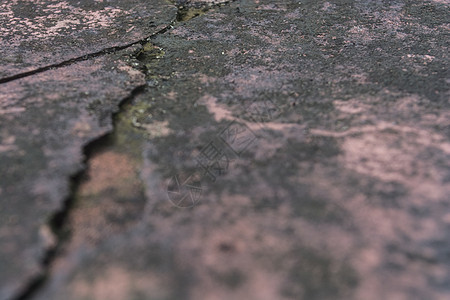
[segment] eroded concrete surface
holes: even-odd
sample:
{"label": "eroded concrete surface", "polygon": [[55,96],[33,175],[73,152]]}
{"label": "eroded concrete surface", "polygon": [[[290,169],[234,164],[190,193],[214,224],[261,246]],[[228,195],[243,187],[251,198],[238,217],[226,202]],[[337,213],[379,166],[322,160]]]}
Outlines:
{"label": "eroded concrete surface", "polygon": [[[1,85],[2,106],[2,166],[1,199],[3,220],[2,231],[2,258],[12,271],[1,271],[0,295],[11,295],[12,289],[44,269],[48,277],[23,297],[29,299],[448,299],[450,295],[450,167],[450,120],[448,79],[448,1],[248,1],[244,0],[206,10],[194,2],[178,4],[195,9],[179,13],[172,29],[153,36],[151,42],[125,50],[135,58],[116,53]],[[57,238],[48,228],[44,216],[57,209],[68,194],[67,180],[80,166],[82,146],[108,130],[110,113],[132,88],[141,84],[145,73],[146,88],[132,95],[114,118],[114,131],[88,146],[87,170],[74,182],[66,217],[59,225]],[[61,246],[45,267],[37,259],[53,241]],[[10,253],[20,253],[34,263],[18,263]],[[53,76],[60,81],[61,91],[49,90]],[[30,189],[31,181],[39,190]]]}
{"label": "eroded concrete surface", "polygon": [[[112,47],[135,43],[168,26],[176,15],[176,8],[168,3],[159,1],[137,3],[118,1],[105,3],[99,2],[88,4],[74,1],[4,1],[0,5],[0,53],[1,59],[0,78],[4,83],[0,85],[0,166],[1,172],[0,201],[0,299],[7,299],[26,291],[28,287],[45,273],[43,264],[51,257],[49,250],[54,248],[58,242],[50,227],[55,212],[64,210],[64,202],[70,195],[70,178],[82,169],[83,148],[87,143],[111,130],[111,114],[118,110],[119,103],[131,96],[134,90],[145,83],[144,75],[131,67],[132,60],[129,56],[137,49],[133,45],[124,50],[69,64],[71,59],[96,53]],[[37,70],[66,61],[66,66],[10,81],[12,75],[18,75]]]}
{"label": "eroded concrete surface", "polygon": [[65,1],[47,0],[7,0],[0,3],[0,54],[1,58],[0,73],[0,78],[10,77],[60,63],[111,48],[129,45],[145,38],[165,28],[173,19],[176,9],[171,3],[165,0],[111,1],[85,1],[69,0]]}
{"label": "eroded concrete surface", "polygon": [[120,55],[111,55],[92,60],[0,85],[1,114],[0,129],[1,144],[0,148],[2,177],[0,194],[1,200],[1,251],[0,294],[3,300],[10,293],[41,272],[41,262],[45,257],[45,251],[54,245],[54,239],[47,225],[49,217],[63,206],[63,202],[69,194],[69,178],[81,169],[83,157],[82,148],[86,143],[112,129],[111,116],[123,99],[129,96],[136,87],[145,83],[143,75],[119,60]]}

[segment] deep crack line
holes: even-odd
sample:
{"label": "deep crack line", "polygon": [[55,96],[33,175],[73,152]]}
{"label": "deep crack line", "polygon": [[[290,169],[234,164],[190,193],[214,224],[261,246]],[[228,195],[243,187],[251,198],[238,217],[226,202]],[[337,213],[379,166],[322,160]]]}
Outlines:
{"label": "deep crack line", "polygon": [[201,11],[205,13],[211,9],[234,2],[234,0],[224,2],[206,6],[192,7],[187,7],[178,4],[174,1],[171,1],[177,9],[176,17],[165,27],[153,34],[143,39],[121,46],[116,46],[103,49],[97,52],[87,54],[58,63],[39,68],[29,71],[6,77],[0,79],[0,84],[6,83],[34,75],[53,69],[61,68],[79,62],[84,61],[104,55],[114,53],[118,51],[126,49],[135,45],[142,44],[149,41],[153,37],[157,35],[162,34],[173,28],[174,25],[178,22],[188,21],[200,15],[201,14],[196,12],[192,15],[185,13],[191,10]]}
{"label": "deep crack line", "polygon": [[[70,177],[69,182],[70,190],[69,194],[64,201],[61,209],[52,214],[47,225],[51,230],[57,241],[54,247],[47,249],[42,260],[42,273],[30,281],[23,290],[8,300],[27,300],[32,298],[45,284],[49,276],[51,266],[65,242],[67,241],[66,230],[71,230],[66,227],[69,216],[75,202],[75,196],[84,176],[87,171],[88,162],[96,151],[103,146],[105,140],[116,131],[115,121],[122,112],[124,107],[140,94],[145,91],[145,85],[141,85],[134,89],[129,96],[120,101],[117,112],[111,114],[112,122],[112,127],[109,131],[87,143],[83,147],[83,167]],[[0,79],[0,84],[16,80],[44,72],[55,68],[59,68],[71,65],[78,62],[84,61],[104,55],[113,53],[140,44],[142,45],[148,42],[154,37],[164,33],[173,28],[175,24],[188,21],[212,9],[234,2],[233,0],[217,4],[200,7],[187,8],[177,4],[178,11],[175,19],[162,29],[146,38],[123,46],[112,47],[93,53],[59,63],[9,77]],[[188,18],[182,17],[191,9],[195,12],[192,14],[187,14]],[[133,67],[141,72],[138,67]],[[138,55],[137,51],[133,56]]]}
{"label": "deep crack line", "polygon": [[66,227],[68,218],[75,202],[75,196],[78,189],[87,170],[88,161],[101,145],[103,145],[105,139],[115,132],[114,121],[122,111],[124,105],[131,102],[135,97],[144,91],[145,86],[142,85],[135,88],[128,97],[124,98],[118,105],[118,111],[112,114],[113,126],[109,131],[87,143],[83,148],[83,168],[70,177],[69,182],[70,190],[69,195],[63,203],[62,208],[51,215],[47,225],[51,230],[57,241],[55,246],[47,249],[42,261],[43,270],[42,274],[31,280],[25,289],[16,296],[15,296],[9,300],[24,300],[32,298],[46,282],[52,263],[57,256],[62,247],[67,240],[67,231],[70,230]]}
{"label": "deep crack line", "polygon": [[11,76],[0,79],[0,84],[2,84],[34,75],[50,70],[65,67],[80,62],[85,61],[101,56],[117,52],[131,47],[140,44],[142,45],[156,35],[164,33],[173,27],[173,25],[176,20],[174,19],[166,26],[157,32],[143,39],[121,46],[116,46],[104,49],[97,52],[91,53],[75,58],[70,59],[59,63],[50,65],[33,70],[21,73]]}

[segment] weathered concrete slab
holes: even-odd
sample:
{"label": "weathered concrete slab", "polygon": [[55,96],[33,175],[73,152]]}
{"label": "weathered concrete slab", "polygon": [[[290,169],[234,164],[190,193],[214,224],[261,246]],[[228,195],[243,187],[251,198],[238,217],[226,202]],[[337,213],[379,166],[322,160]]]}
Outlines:
{"label": "weathered concrete slab", "polygon": [[169,2],[165,0],[113,1],[86,1],[68,0],[64,1],[48,0],[7,0],[0,3],[0,79],[35,70],[44,67],[61,63],[68,60],[114,47],[124,46],[146,38],[164,28],[175,18],[177,9]]}
{"label": "weathered concrete slab", "polygon": [[82,150],[85,144],[111,130],[111,114],[118,109],[118,104],[144,82],[142,74],[127,65],[125,56],[135,51],[133,47],[124,52],[92,59],[35,75],[34,71],[105,50],[135,43],[165,28],[175,19],[177,10],[174,5],[166,1],[20,1],[13,0],[0,3],[0,81],[8,81],[19,75],[34,75],[0,85],[0,238],[2,246],[0,250],[0,299],[8,299],[25,288],[42,273],[47,253],[56,243],[48,223],[56,211],[62,209],[63,202],[69,194],[69,178],[81,169],[83,157]]}
{"label": "weathered concrete slab", "polygon": [[[384,2],[380,1],[249,1],[243,0],[193,19],[154,39],[154,43],[166,52],[150,48],[140,56],[148,71],[148,92],[138,96],[118,117],[116,131],[108,144],[92,157],[87,176],[81,184],[69,222],[74,237],[52,267],[51,277],[35,299],[124,299],[128,298],[201,299],[446,299],[450,296],[449,241],[450,116],[448,79],[448,5],[441,1]],[[212,144],[227,158],[201,168],[198,161],[205,163],[203,154],[213,156]],[[185,188],[177,191],[177,182]]]}
{"label": "weathered concrete slab", "polygon": [[78,63],[0,85],[0,245],[0,299],[7,299],[16,294],[38,276],[42,274],[43,263],[48,250],[55,246],[55,240],[48,223],[55,212],[63,208],[63,202],[70,193],[69,178],[82,168],[83,155],[82,150],[84,145],[112,129],[111,116],[123,99],[130,96],[133,90],[144,83],[143,74],[129,67],[120,56],[128,54],[124,52]]}

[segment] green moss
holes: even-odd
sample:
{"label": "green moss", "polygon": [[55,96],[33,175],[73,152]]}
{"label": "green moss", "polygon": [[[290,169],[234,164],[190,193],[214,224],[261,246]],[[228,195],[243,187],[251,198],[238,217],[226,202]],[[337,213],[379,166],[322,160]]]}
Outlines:
{"label": "green moss", "polygon": [[187,7],[181,6],[179,7],[178,8],[177,17],[177,21],[180,22],[185,22],[190,20],[191,19],[204,14],[209,10],[209,7],[205,6],[196,8],[197,7]]}
{"label": "green moss", "polygon": [[149,42],[144,44],[142,48],[135,56],[141,63],[141,67],[147,76],[147,79],[157,79],[159,76],[154,70],[160,59],[164,57],[166,53],[163,49]]}

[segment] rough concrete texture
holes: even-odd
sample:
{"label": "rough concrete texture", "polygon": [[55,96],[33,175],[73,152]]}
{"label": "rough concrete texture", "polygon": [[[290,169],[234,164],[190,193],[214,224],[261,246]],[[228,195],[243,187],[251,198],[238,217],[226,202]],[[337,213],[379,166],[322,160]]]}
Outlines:
{"label": "rough concrete texture", "polygon": [[[65,295],[72,299],[379,299],[446,299],[450,296],[449,239],[450,223],[448,205],[449,153],[448,60],[445,16],[448,8],[444,3],[430,2],[387,3],[373,1],[307,2],[240,1],[180,24],[167,33],[156,36],[138,57],[147,73],[148,89],[126,106],[116,121],[116,130],[90,159],[88,171],[81,183],[68,224],[73,236],[51,268],[52,277],[35,299],[58,299]],[[258,138],[237,156],[221,142],[222,132],[233,119],[251,129]],[[228,159],[205,170],[198,167],[196,160],[211,140]],[[192,174],[200,176],[189,181],[186,194],[174,194],[177,179],[181,185]]]}
{"label": "rough concrete texture", "polygon": [[[448,61],[448,1],[289,1],[241,0],[209,11],[201,16],[177,23],[173,29],[155,36],[135,54],[146,77],[147,87],[124,104],[114,119],[114,131],[92,145],[87,162],[87,170],[75,184],[63,230],[69,232],[57,254],[48,267],[48,277],[27,299],[200,299],[448,299],[450,295],[450,167],[450,125]],[[116,85],[124,82],[113,77],[107,85]],[[44,150],[49,141],[35,147]],[[12,122],[7,128],[17,130]],[[43,186],[55,191],[47,182]]]}
{"label": "rough concrete texture", "polygon": [[51,65],[59,64],[69,60],[115,47],[125,46],[148,37],[166,27],[175,18],[176,8],[169,2],[165,0],[148,0],[126,1],[113,0],[105,1],[88,1],[68,0],[64,1],[48,0],[7,0],[0,3],[0,55],[1,59],[0,72],[0,79],[31,71]]}
{"label": "rough concrete texture", "polygon": [[47,223],[54,212],[62,209],[63,202],[69,195],[69,178],[82,168],[83,152],[83,145],[111,130],[111,114],[118,109],[118,105],[124,98],[129,97],[135,88],[145,83],[142,73],[138,72],[119,60],[120,55],[114,54],[79,63],[0,85],[0,167],[2,171],[0,187],[0,238],[1,242],[0,255],[1,264],[0,281],[0,299],[4,299],[16,292],[42,271],[41,262],[45,259],[46,251],[55,245],[54,237]]}

